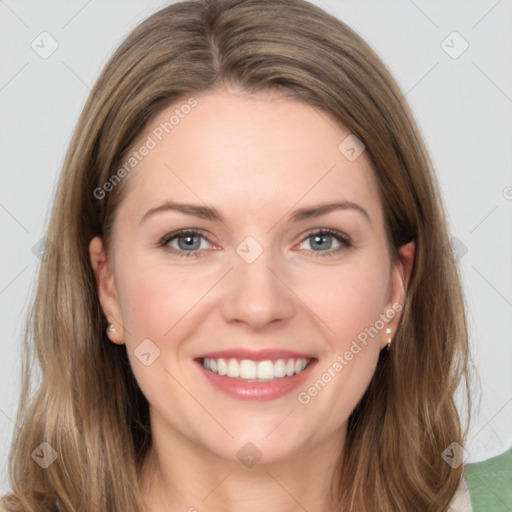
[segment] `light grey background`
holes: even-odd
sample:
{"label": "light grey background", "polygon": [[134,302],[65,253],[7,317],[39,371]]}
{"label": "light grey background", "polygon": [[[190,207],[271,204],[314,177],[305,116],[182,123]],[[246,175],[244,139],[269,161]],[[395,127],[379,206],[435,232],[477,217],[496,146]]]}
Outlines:
{"label": "light grey background", "polygon": [[[377,50],[400,84],[418,120],[438,173],[465,287],[473,353],[481,384],[481,404],[472,421],[467,448],[467,463],[499,455],[512,445],[512,164],[512,2],[508,0],[465,1],[399,0],[325,0],[313,2],[347,22]],[[70,1],[0,0],[0,153],[1,157],[0,218],[1,255],[0,266],[0,322],[1,328],[0,393],[0,493],[8,488],[4,466],[13,433],[19,389],[20,359],[20,338],[25,314],[34,289],[39,260],[31,250],[42,237],[58,174],[75,124],[90,89],[109,56],[132,27],[168,2],[77,0]],[[46,30],[58,44],[57,50],[45,60],[31,47],[32,42],[48,50],[52,40],[39,35]],[[466,40],[469,48],[458,56]]]}

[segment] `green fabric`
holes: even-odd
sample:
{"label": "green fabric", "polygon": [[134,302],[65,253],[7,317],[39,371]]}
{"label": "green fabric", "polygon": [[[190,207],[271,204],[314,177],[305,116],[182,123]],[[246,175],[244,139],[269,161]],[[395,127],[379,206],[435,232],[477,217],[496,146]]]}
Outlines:
{"label": "green fabric", "polygon": [[512,447],[509,451],[497,457],[481,462],[466,465],[465,470],[465,476],[471,499],[473,512],[512,512]]}

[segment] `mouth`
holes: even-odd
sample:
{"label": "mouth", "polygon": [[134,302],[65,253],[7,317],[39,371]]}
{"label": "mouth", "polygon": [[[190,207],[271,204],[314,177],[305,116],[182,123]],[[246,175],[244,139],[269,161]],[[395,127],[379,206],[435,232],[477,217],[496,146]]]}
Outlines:
{"label": "mouth", "polygon": [[244,400],[270,400],[283,397],[305,383],[318,359],[309,354],[305,354],[288,351],[268,349],[257,351],[241,349],[234,349],[203,354],[195,360],[206,383],[215,389],[231,397]]}
{"label": "mouth", "polygon": [[275,360],[268,359],[258,361],[250,359],[222,358],[208,358],[206,357],[199,360],[205,370],[234,380],[252,383],[257,382],[265,383],[274,381],[301,374],[314,360],[310,358],[282,358]]}

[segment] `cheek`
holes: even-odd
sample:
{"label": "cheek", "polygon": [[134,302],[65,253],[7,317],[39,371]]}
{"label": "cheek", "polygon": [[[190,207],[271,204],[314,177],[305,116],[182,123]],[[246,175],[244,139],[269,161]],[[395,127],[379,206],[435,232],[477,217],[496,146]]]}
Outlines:
{"label": "cheek", "polygon": [[332,279],[330,283],[330,291],[319,296],[312,308],[323,312],[322,321],[329,326],[329,334],[325,336],[326,344],[322,358],[313,377],[297,394],[297,401],[304,406],[303,412],[315,425],[319,432],[334,432],[347,420],[363,396],[371,380],[376,368],[381,348],[380,343],[379,317],[382,313],[383,301],[379,295],[375,280],[378,276],[369,274],[363,275],[357,274],[339,275],[338,280]]}
{"label": "cheek", "polygon": [[134,264],[125,266],[128,271],[119,273],[120,280],[123,284],[120,296],[121,307],[127,329],[132,336],[143,337],[162,339],[195,307],[214,282],[211,274],[203,277],[189,267],[180,269],[156,265],[151,266]]}
{"label": "cheek", "polygon": [[337,269],[330,268],[326,271],[318,272],[314,278],[303,284],[299,296],[306,298],[305,302],[309,306],[328,328],[330,342],[336,350],[341,350],[362,332],[373,327],[377,324],[377,328],[382,328],[381,322],[377,322],[384,309],[388,299],[389,283],[386,269],[374,264],[361,264],[341,266]]}
{"label": "cheek", "polygon": [[370,382],[376,367],[381,347],[382,316],[385,312],[389,282],[387,275],[388,269],[374,261],[360,259],[352,265],[340,266],[337,270],[331,269],[323,275],[319,273],[314,281],[302,289],[302,296],[309,297],[307,304],[321,319],[322,323],[328,326],[325,337],[327,344],[320,365],[314,377],[298,398],[299,403],[306,404],[309,411],[323,417],[322,411],[329,410],[333,413],[324,427],[331,429],[337,428],[341,420],[345,421],[361,399]]}

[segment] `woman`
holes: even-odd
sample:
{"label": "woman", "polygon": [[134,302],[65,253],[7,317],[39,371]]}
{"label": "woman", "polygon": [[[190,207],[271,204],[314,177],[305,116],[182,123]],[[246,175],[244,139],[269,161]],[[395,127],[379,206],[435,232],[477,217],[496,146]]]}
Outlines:
{"label": "woman", "polygon": [[138,26],[122,44],[100,75],[79,120],[64,165],[47,233],[52,250],[46,251],[25,343],[35,345],[43,379],[32,399],[27,358],[18,423],[21,427],[13,446],[10,463],[12,491],[3,504],[8,511],[111,511],[218,510],[401,511],[470,510],[458,450],[464,443],[464,433],[454,401],[455,389],[466,382],[468,345],[459,278],[451,254],[437,184],[418,129],[395,81],[370,47],[345,24],[303,0],[216,0],[180,2],[166,7]]}

